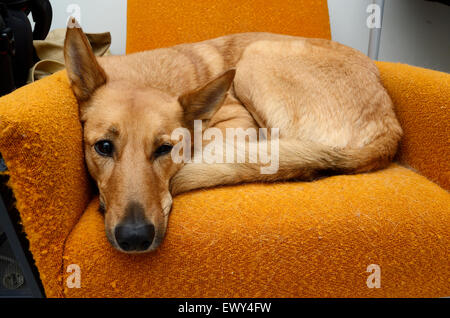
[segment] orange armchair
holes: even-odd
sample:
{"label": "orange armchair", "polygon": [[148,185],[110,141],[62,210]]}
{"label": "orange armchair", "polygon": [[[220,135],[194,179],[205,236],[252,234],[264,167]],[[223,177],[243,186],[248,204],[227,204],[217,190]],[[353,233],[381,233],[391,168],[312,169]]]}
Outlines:
{"label": "orange armchair", "polygon": [[[91,187],[83,159],[81,126],[79,122],[77,105],[63,71],[22,88],[0,99],[0,151],[8,167],[9,185],[14,193],[26,235],[48,297],[435,297],[450,296],[450,196],[449,129],[450,75],[405,65],[380,62],[378,66],[384,83],[396,105],[396,111],[405,133],[398,155],[398,163],[378,172],[348,176],[336,176],[313,182],[289,182],[273,184],[248,184],[186,193],[175,198],[166,239],[160,249],[154,253],[141,255],[122,254],[111,247],[104,234],[103,216],[98,212],[98,201]],[[203,0],[193,2],[128,0],[127,52],[204,39],[228,33],[248,31],[267,31],[305,36],[330,38],[330,34],[326,1],[221,1]],[[78,264],[81,270],[81,288],[69,288],[66,282],[69,264]],[[380,285],[371,284],[371,263],[380,270]]]}

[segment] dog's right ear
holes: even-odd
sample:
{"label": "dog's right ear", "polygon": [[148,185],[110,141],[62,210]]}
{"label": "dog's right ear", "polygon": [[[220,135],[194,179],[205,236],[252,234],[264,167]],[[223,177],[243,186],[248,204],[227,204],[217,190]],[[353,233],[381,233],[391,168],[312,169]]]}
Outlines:
{"label": "dog's right ear", "polygon": [[71,17],[68,23],[64,45],[64,55],[67,72],[73,91],[78,101],[81,102],[88,100],[95,90],[102,85],[106,83],[106,74],[99,64],[93,52],[89,42],[75,18]]}

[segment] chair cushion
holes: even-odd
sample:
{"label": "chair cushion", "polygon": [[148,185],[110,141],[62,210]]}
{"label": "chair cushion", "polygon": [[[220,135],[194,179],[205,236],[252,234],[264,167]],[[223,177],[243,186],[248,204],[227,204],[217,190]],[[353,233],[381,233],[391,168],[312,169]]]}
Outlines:
{"label": "chair cushion", "polygon": [[[373,173],[349,176],[336,176],[309,183],[295,182],[272,184],[250,184],[191,192],[175,198],[166,239],[160,249],[153,253],[134,255],[117,252],[107,241],[104,230],[103,216],[97,211],[98,199],[93,200],[67,240],[64,255],[64,265],[77,264],[81,267],[81,288],[65,288],[64,293],[67,297],[389,297],[431,297],[450,296],[450,266],[449,262],[450,230],[450,194],[425,178],[405,168],[393,164],[387,169]],[[381,266],[380,288],[368,288],[366,282],[372,273],[365,270],[372,264]]]}
{"label": "chair cushion", "polygon": [[168,0],[128,0],[127,17],[127,53],[130,53],[188,42],[195,42],[233,33],[250,32],[269,32],[301,36],[331,39],[327,1],[323,0],[263,0],[202,0],[190,1]]}

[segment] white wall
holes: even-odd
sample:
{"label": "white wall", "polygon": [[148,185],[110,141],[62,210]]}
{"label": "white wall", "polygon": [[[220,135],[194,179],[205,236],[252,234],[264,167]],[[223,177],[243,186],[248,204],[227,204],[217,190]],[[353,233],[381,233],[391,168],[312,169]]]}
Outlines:
{"label": "white wall", "polygon": [[450,7],[443,4],[421,0],[386,0],[385,5],[383,27],[381,37],[381,43],[379,59],[387,61],[397,61],[405,63],[443,71],[450,72]]}
{"label": "white wall", "polygon": [[69,5],[73,4],[72,9],[77,6],[81,9],[79,13],[83,31],[87,33],[93,33],[109,31],[112,37],[112,42],[110,50],[112,54],[124,54],[126,45],[126,28],[127,0],[50,0],[53,11],[52,29],[59,28],[66,28],[68,17],[72,15],[77,16],[76,10],[68,11]]}
{"label": "white wall", "polygon": [[366,10],[367,6],[372,3],[372,0],[328,0],[328,5],[332,38],[334,40],[357,49],[366,54],[367,53],[369,34],[369,29],[366,24],[367,15]]}
{"label": "white wall", "polygon": [[[450,6],[444,5],[423,0],[385,0],[385,5],[379,60],[399,62],[450,72]],[[81,23],[86,32],[97,32],[110,31],[112,35],[111,53],[116,54],[124,54],[126,45],[126,16],[127,0],[51,0],[54,12],[52,28],[64,28],[68,17],[71,13],[67,12],[68,4],[76,4],[80,7]],[[366,22],[368,15],[366,8],[373,0],[328,0],[332,39],[355,48],[367,54],[369,31]]]}
{"label": "white wall", "polygon": [[[450,7],[443,4],[421,0],[385,0],[383,23],[379,56],[379,60],[399,62],[443,71],[450,72]],[[332,39],[355,48],[367,54],[369,31],[366,25],[366,20],[369,15],[366,11],[367,6],[373,2],[370,0],[328,0]]]}

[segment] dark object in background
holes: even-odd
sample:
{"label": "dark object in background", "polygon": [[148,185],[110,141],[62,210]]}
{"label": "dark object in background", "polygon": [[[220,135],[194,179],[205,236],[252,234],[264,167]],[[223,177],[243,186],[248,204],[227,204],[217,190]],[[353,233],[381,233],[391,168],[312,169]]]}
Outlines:
{"label": "dark object in background", "polygon": [[[5,174],[0,174],[0,299],[6,297],[44,297],[45,295],[33,257],[29,249],[29,243],[21,226],[19,213],[15,207],[15,200],[13,192],[7,185],[9,176]],[[8,169],[0,153],[0,172],[6,172]]]}
{"label": "dark object in background", "polygon": [[[33,45],[33,40],[44,40],[50,29],[52,18],[52,9],[49,0],[0,0],[0,96],[4,95],[25,84],[27,80],[29,70],[37,60]],[[35,23],[34,30],[32,30],[31,24],[27,17],[31,13]]]}
{"label": "dark object in background", "polygon": [[427,0],[425,1],[434,2],[438,2],[443,4],[448,5],[450,6],[450,0]]}

